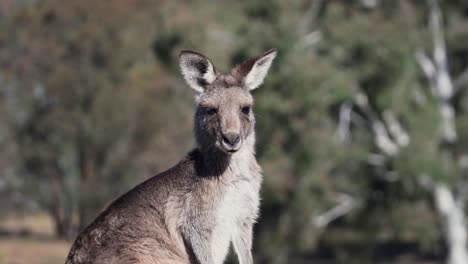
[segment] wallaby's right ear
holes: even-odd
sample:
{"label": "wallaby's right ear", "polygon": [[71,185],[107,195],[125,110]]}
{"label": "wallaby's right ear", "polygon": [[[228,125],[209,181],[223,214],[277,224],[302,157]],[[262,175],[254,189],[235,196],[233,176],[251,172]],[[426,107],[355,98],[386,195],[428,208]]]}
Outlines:
{"label": "wallaby's right ear", "polygon": [[181,51],[179,58],[179,64],[181,72],[185,80],[190,87],[196,91],[200,93],[204,92],[207,85],[211,84],[215,80],[217,75],[216,70],[214,66],[210,60],[201,54],[191,51]]}

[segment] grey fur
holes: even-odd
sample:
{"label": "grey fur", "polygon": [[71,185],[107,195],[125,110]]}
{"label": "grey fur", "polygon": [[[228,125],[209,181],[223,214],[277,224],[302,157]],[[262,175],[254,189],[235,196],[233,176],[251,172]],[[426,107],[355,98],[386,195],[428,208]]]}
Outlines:
{"label": "grey fur", "polygon": [[[182,72],[189,85],[197,91],[197,104],[194,129],[197,145],[185,158],[172,168],[140,184],[116,200],[108,207],[78,236],[69,253],[66,264],[139,263],[176,264],[198,263],[205,264],[219,264],[224,262],[231,241],[241,264],[252,264],[252,228],[258,216],[259,192],[262,179],[261,170],[255,158],[254,148],[255,138],[254,128],[255,120],[252,110],[253,100],[249,90],[252,88],[243,86],[246,76],[259,76],[263,78],[271,63],[277,51],[271,51],[238,66],[227,75],[219,74],[209,60],[201,54],[186,51],[181,54],[180,63]],[[241,137],[239,141],[233,140],[225,141],[227,134]],[[203,82],[193,82],[202,78]],[[259,69],[260,73],[252,72]]]}

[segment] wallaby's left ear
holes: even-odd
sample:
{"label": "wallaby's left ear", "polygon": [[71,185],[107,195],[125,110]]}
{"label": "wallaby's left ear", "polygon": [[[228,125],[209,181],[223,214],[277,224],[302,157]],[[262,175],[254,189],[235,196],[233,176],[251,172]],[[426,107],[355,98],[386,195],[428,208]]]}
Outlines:
{"label": "wallaby's left ear", "polygon": [[249,90],[255,89],[260,86],[263,82],[266,76],[271,65],[277,54],[277,49],[272,49],[268,51],[257,57],[250,59],[235,67],[232,72],[233,76],[242,81],[245,87]]}

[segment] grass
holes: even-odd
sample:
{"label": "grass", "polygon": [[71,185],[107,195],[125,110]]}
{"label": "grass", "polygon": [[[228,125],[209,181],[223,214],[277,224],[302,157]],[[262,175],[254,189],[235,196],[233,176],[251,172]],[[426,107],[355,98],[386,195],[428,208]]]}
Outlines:
{"label": "grass", "polygon": [[0,238],[0,264],[49,264],[64,263],[69,249],[69,242],[61,241],[45,241],[27,238]]}
{"label": "grass", "polygon": [[51,220],[45,215],[23,216],[14,215],[0,220],[0,228],[6,235],[0,236],[0,264],[53,264],[64,263],[67,254],[70,246],[70,242],[54,239],[53,234],[53,228]]}

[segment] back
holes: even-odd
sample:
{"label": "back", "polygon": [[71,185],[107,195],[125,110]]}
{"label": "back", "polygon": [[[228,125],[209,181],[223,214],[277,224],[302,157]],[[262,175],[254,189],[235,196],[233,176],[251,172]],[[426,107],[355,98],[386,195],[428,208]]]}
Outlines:
{"label": "back", "polygon": [[[87,227],[81,232],[74,243],[67,259],[67,264],[90,263],[100,263],[98,259],[102,259],[104,263],[129,263],[129,259],[125,260],[125,255],[139,255],[143,256],[154,255],[158,259],[151,259],[151,263],[169,263],[163,260],[163,256],[167,256],[172,262],[179,258],[182,263],[189,263],[187,254],[181,238],[171,228],[167,222],[172,210],[165,206],[170,196],[179,193],[196,180],[194,176],[196,155],[191,153],[177,165],[170,169],[145,181],[117,199],[110,205]],[[114,262],[108,258],[116,258]],[[146,251],[151,248],[151,252]]]}

